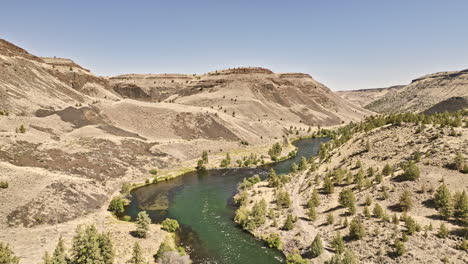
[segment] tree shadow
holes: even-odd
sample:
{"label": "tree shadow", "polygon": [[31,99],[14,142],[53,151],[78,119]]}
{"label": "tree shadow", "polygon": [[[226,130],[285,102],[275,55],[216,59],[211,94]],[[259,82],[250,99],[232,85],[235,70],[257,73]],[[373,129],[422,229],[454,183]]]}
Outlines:
{"label": "tree shadow", "polygon": [[432,198],[430,198],[426,200],[421,203],[426,207],[431,208],[436,208],[434,199]]}
{"label": "tree shadow", "polygon": [[337,205],[339,206],[336,206],[325,211],[322,213],[328,213],[333,212],[343,207],[341,205]]}
{"label": "tree shadow", "polygon": [[130,231],[129,234],[134,237],[137,238],[141,238],[143,237],[139,236],[137,232],[135,231],[137,230],[132,230],[134,231]]}
{"label": "tree shadow", "polygon": [[390,181],[397,182],[411,181],[406,178],[406,175],[402,174],[401,174],[397,176],[394,176],[394,177],[390,179]]}
{"label": "tree shadow", "polygon": [[391,205],[387,207],[390,211],[397,212],[404,212],[400,206],[399,204],[393,204],[395,205]]}

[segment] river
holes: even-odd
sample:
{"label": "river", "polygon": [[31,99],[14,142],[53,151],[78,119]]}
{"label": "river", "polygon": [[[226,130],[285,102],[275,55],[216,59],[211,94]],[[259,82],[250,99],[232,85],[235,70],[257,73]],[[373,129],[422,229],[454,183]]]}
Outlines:
{"label": "river", "polygon": [[139,211],[146,210],[154,223],[159,223],[166,218],[176,219],[181,226],[178,236],[178,243],[186,248],[194,263],[243,264],[249,263],[262,264],[282,263],[286,260],[281,252],[267,247],[264,242],[258,240],[235,224],[233,218],[236,209],[232,197],[236,192],[238,183],[246,178],[258,173],[263,179],[267,177],[268,171],[272,167],[280,174],[289,172],[293,161],[299,164],[299,160],[303,156],[307,158],[317,154],[320,144],[329,140],[324,138],[302,139],[293,144],[299,149],[296,157],[273,164],[255,168],[223,169],[208,170],[205,174],[199,175],[195,172],[188,173],[168,181],[144,186],[133,190],[131,202],[127,208],[125,214],[130,215],[134,220]]}

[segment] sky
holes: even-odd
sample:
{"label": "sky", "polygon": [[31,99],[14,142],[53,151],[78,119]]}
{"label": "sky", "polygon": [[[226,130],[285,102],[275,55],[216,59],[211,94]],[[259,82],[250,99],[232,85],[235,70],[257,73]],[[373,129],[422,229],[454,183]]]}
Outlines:
{"label": "sky", "polygon": [[99,75],[109,76],[127,73],[203,73],[219,69],[247,66],[258,66],[268,68],[276,72],[302,72],[307,73],[333,90],[344,90],[383,87],[408,83],[413,79],[426,74],[443,71],[468,69],[468,1],[462,0],[367,0],[290,1],[262,0],[210,0],[188,1],[102,0],[88,1],[16,0],[2,2],[0,8],[0,36],[38,56],[53,56],[69,58]]}

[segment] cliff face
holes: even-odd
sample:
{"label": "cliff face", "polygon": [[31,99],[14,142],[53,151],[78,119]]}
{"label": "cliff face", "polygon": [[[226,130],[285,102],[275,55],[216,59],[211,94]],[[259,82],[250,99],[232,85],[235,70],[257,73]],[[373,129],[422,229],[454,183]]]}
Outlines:
{"label": "cliff face", "polygon": [[106,79],[93,75],[90,71],[67,59],[53,58],[41,58],[28,53],[27,51],[8,42],[0,39],[0,95],[1,97],[0,108],[8,111],[29,113],[41,108],[61,108],[71,104],[83,103],[91,99],[86,96],[91,96],[99,98],[107,97],[110,98],[118,98],[119,96],[109,90],[110,86]]}
{"label": "cliff face", "polygon": [[444,72],[427,75],[413,80],[410,84],[400,89],[395,93],[390,93],[371,103],[364,107],[375,112],[386,113],[413,112],[421,112],[426,110],[438,103],[453,97],[459,97],[468,98],[468,70],[461,70],[463,71]]}

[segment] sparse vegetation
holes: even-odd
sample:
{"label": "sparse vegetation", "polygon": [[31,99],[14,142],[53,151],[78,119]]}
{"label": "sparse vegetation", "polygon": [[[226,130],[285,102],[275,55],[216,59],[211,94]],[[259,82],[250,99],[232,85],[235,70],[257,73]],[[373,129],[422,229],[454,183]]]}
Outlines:
{"label": "sparse vegetation", "polygon": [[5,264],[18,264],[20,259],[17,257],[16,257],[14,253],[11,249],[9,245],[0,241],[0,263]]}
{"label": "sparse vegetation", "polygon": [[177,220],[173,219],[166,218],[161,224],[161,228],[166,231],[170,232],[174,232],[179,228],[179,224]]}

